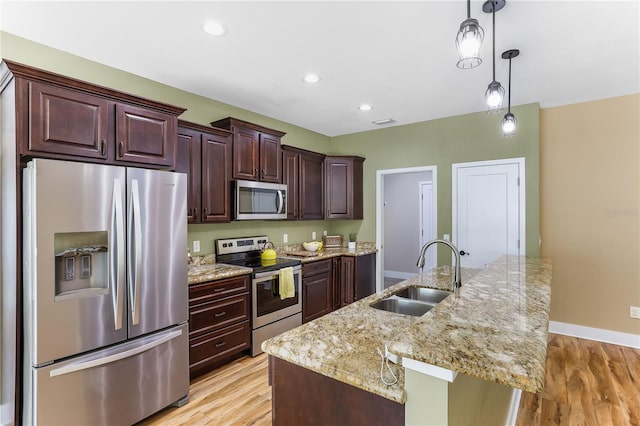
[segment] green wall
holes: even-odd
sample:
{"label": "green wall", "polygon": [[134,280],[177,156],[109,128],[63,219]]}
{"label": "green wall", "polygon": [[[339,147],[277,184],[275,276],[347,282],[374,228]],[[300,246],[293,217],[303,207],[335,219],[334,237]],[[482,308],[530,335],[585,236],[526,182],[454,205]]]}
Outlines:
{"label": "green wall", "polygon": [[[366,157],[364,165],[364,219],[360,227],[359,239],[375,240],[376,224],[376,171],[380,170],[437,165],[438,236],[451,233],[452,200],[451,193],[453,163],[519,157],[525,157],[526,202],[526,254],[533,256],[539,255],[538,239],[539,233],[539,104],[530,104],[511,108],[518,120],[518,134],[510,138],[503,138],[499,127],[503,115],[492,115],[482,112],[358,133],[332,138],[330,151],[341,154],[354,154]],[[337,225],[333,231],[340,233],[345,225]],[[441,258],[446,258],[443,249]]]}
{"label": "green wall", "polygon": [[[328,154],[360,155],[366,158],[364,165],[364,221],[304,221],[300,222],[258,221],[189,226],[189,246],[195,240],[201,240],[201,254],[213,253],[213,239],[232,236],[265,234],[277,244],[282,242],[283,233],[288,233],[290,244],[310,240],[314,230],[319,238],[325,230],[330,234],[343,234],[358,231],[358,240],[375,241],[375,219],[376,170],[434,165],[438,166],[438,235],[451,232],[451,163],[517,157],[526,157],[526,184],[527,255],[538,255],[539,215],[538,183],[539,179],[539,105],[533,104],[512,108],[519,121],[519,132],[514,138],[504,139],[500,132],[501,115],[488,115],[483,112],[379,129],[332,138],[280,121],[172,87],[5,33],[0,33],[0,51],[4,58],[151,99],[187,108],[181,119],[206,125],[213,120],[231,116],[287,132],[282,143]],[[483,93],[480,87],[478,97]]]}

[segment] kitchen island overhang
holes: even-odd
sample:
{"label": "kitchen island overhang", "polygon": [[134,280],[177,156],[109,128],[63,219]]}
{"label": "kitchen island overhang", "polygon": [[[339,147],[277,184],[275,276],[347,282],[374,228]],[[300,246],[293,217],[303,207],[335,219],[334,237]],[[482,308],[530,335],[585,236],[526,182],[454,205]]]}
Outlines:
{"label": "kitchen island overhang", "polygon": [[385,385],[380,378],[380,356],[376,349],[385,350],[398,357],[429,365],[512,388],[538,393],[543,389],[551,289],[552,261],[547,258],[529,258],[521,256],[502,256],[484,270],[463,270],[463,284],[461,289],[447,298],[422,317],[411,317],[373,309],[369,305],[385,298],[405,287],[418,286],[448,289],[452,272],[450,267],[438,267],[274,338],[264,343],[263,350],[272,356],[402,404],[408,401],[405,387],[405,369],[399,365],[391,365],[399,380],[392,386]]}

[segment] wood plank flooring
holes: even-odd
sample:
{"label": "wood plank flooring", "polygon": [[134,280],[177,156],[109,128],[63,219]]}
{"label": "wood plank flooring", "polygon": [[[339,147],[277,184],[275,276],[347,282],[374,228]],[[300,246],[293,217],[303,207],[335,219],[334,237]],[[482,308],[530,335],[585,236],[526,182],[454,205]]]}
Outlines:
{"label": "wood plank flooring", "polygon": [[640,350],[549,333],[545,383],[545,388],[540,395],[523,392],[517,419],[516,426],[561,425],[627,425],[640,426]]}
{"label": "wood plank flooring", "polygon": [[[549,333],[546,372],[546,387],[540,395],[523,392],[516,425],[523,426],[569,425],[640,426],[640,350]],[[267,356],[263,354],[255,358],[245,357],[235,361],[193,381],[190,388],[190,402],[181,408],[168,408],[138,424],[166,426],[193,425],[271,425],[271,390],[268,385],[267,368]]]}
{"label": "wood plank flooring", "polygon": [[138,425],[170,426],[187,425],[191,426],[212,425],[220,426],[233,425],[271,425],[271,389],[268,383],[268,359],[266,353],[253,358],[246,356],[198,378],[190,383],[189,403],[180,408],[170,407],[142,421]]}

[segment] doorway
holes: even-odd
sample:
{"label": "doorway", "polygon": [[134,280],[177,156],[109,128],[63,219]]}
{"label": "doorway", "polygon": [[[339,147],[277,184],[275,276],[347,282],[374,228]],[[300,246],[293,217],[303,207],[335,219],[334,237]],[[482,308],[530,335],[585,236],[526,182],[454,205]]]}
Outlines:
{"label": "doorway", "polygon": [[[389,284],[415,276],[419,272],[416,263],[423,239],[435,238],[437,227],[437,166],[425,166],[412,168],[381,170],[377,170],[376,195],[376,237],[378,253],[378,261],[376,267],[376,288],[378,292],[385,288],[385,278]],[[429,198],[427,203],[423,203],[425,192]],[[425,220],[429,226],[423,231]]]}
{"label": "doorway", "polygon": [[524,254],[525,242],[525,190],[524,173],[525,163],[523,158],[452,164],[452,232],[453,242],[461,252],[461,267],[485,268],[497,258],[504,254],[519,255]]}

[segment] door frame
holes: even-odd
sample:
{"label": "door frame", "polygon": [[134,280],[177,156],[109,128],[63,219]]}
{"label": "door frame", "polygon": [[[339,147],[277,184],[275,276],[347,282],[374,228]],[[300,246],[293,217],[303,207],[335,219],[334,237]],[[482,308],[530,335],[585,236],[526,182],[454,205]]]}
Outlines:
{"label": "door frame", "polygon": [[452,163],[452,241],[456,246],[458,242],[457,237],[457,200],[458,188],[457,175],[458,169],[469,167],[480,167],[513,164],[518,164],[518,177],[519,181],[518,188],[518,203],[519,213],[518,221],[519,243],[519,255],[526,254],[526,206],[525,202],[526,194],[525,167],[525,157],[512,158],[458,163]]}
{"label": "door frame", "polygon": [[[419,205],[419,228],[423,231],[425,230],[422,228],[424,216],[424,193],[423,191],[424,187],[430,187],[431,193],[430,201],[431,207],[431,212],[434,212],[434,204],[435,200],[434,193],[434,187],[433,182],[422,181],[418,183],[419,190],[419,194],[421,198]],[[424,244],[433,239],[437,239],[437,229],[435,229],[435,224],[432,219],[430,229],[430,235],[425,235],[422,232],[419,239],[420,242],[417,248],[418,254]],[[425,256],[425,267],[428,269],[437,264],[437,255],[436,251],[428,251]]]}
{"label": "door frame", "polygon": [[[432,172],[433,198],[433,228],[437,236],[437,165],[431,165],[429,166],[422,166],[405,168],[378,170],[376,172],[376,247],[377,251],[376,274],[376,292],[381,291],[384,287],[384,178],[386,175],[422,172]],[[419,254],[420,253],[416,253],[416,260]]]}

